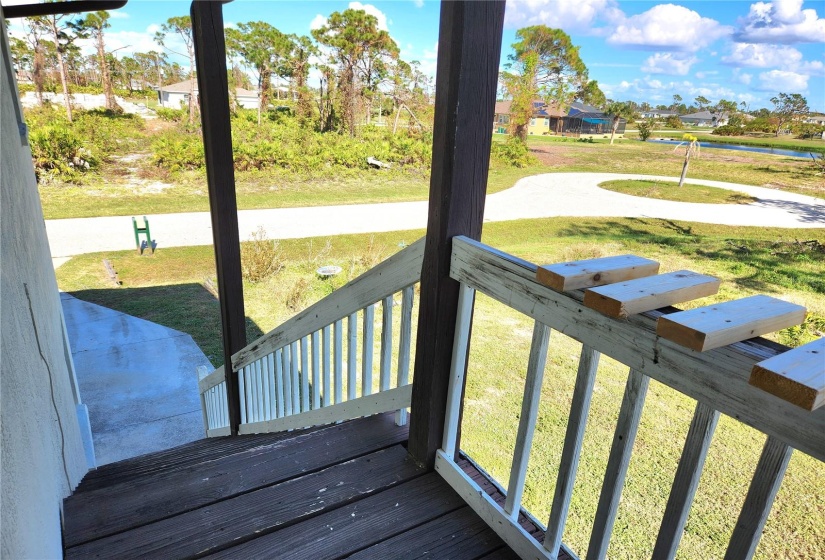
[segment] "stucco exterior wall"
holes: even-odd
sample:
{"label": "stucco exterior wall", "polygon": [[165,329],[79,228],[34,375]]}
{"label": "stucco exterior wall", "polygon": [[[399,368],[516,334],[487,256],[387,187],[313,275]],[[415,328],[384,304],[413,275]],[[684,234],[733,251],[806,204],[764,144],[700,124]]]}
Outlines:
{"label": "stucco exterior wall", "polygon": [[0,42],[0,328],[2,343],[0,347],[0,403],[2,486],[0,508],[0,557],[14,559],[61,558],[60,510],[62,499],[70,493],[87,470],[69,371],[65,358],[60,299],[53,270],[29,147],[21,135],[19,125],[22,118],[11,66],[5,26],[1,17],[2,35]]}

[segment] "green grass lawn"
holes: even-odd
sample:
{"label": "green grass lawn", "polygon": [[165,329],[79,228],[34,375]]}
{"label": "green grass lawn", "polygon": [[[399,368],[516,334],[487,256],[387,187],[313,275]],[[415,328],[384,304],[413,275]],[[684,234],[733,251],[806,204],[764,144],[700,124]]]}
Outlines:
{"label": "green grass lawn", "polygon": [[[482,241],[538,264],[632,252],[661,261],[663,272],[685,268],[716,275],[724,280],[719,295],[701,303],[765,293],[806,305],[812,313],[806,328],[789,329],[772,338],[791,344],[803,343],[825,329],[825,230],[792,230],[717,226],[652,219],[568,219],[564,218],[486,224]],[[191,333],[216,366],[221,362],[218,304],[202,285],[207,278],[214,280],[214,262],[210,247],[169,248],[141,257],[132,252],[87,255],[73,259],[57,270],[60,288],[81,297]],[[481,295],[476,304],[461,446],[502,483],[507,480],[520,407],[532,325],[527,317]],[[371,235],[349,235],[327,239],[283,240],[279,245],[285,268],[264,282],[244,285],[249,340],[275,326],[420,235],[422,230]],[[649,393],[609,554],[611,558],[649,558],[695,402],[653,381]],[[721,419],[684,535],[680,558],[721,558],[765,437],[730,418]],[[757,558],[817,558],[825,556],[825,465],[795,452],[757,554]],[[542,521],[547,519],[580,349],[577,342],[553,332],[524,503]],[[605,357],[599,370],[565,542],[580,554],[585,551],[628,369]],[[344,273],[330,281],[320,280],[313,271],[322,264],[338,264]],[[101,263],[102,258],[111,260],[124,286],[112,288]]]}
{"label": "green grass lawn", "polygon": [[718,204],[748,204],[758,200],[744,193],[708,186],[686,183],[680,187],[677,182],[671,182],[647,180],[617,180],[602,182],[598,186],[604,189],[634,196],[682,202]]}
{"label": "green grass lawn", "polygon": [[[712,134],[712,130],[706,128],[697,130],[662,130],[658,129],[653,132],[651,138],[656,139],[661,138],[681,140],[684,133],[689,132],[698,137],[700,141],[724,144],[733,144],[760,147],[768,147],[806,152],[825,153],[825,140],[819,139],[801,139],[790,136],[784,136],[776,137],[770,134],[747,136],[722,136]],[[627,135],[631,138],[637,138],[638,134],[632,132]]]}

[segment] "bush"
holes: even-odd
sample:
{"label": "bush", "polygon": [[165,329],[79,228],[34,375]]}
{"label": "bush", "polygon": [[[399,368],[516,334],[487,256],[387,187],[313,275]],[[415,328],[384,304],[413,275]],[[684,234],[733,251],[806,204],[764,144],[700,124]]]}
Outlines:
{"label": "bush", "polygon": [[260,282],[282,269],[284,265],[282,256],[275,241],[269,240],[263,227],[259,227],[257,231],[252,234],[250,241],[241,243],[241,260],[242,276],[250,282]]}
{"label": "bush", "polygon": [[651,120],[643,121],[639,122],[637,126],[640,139],[643,141],[645,141],[651,136],[653,128],[653,123],[652,118]]}
{"label": "bush", "polygon": [[62,175],[66,179],[76,179],[77,173],[83,173],[97,166],[98,162],[89,150],[84,148],[82,138],[68,127],[57,125],[46,125],[32,130],[29,136],[29,140],[34,164],[38,179],[44,179],[49,176],[55,178]]}
{"label": "bush", "polygon": [[535,162],[535,158],[531,155],[525,142],[515,137],[510,137],[505,143],[495,142],[492,145],[492,158],[505,165],[521,168],[527,167]]}
{"label": "bush", "polygon": [[166,121],[177,122],[181,122],[188,116],[188,111],[181,109],[173,109],[161,107],[156,107],[155,112],[160,119]]}
{"label": "bush", "polygon": [[737,136],[742,134],[742,128],[738,126],[732,125],[723,125],[715,128],[711,133],[715,135],[726,136]]}
{"label": "bush", "polygon": [[671,115],[666,118],[665,122],[665,126],[669,128],[678,129],[683,129],[683,124],[680,118],[676,115]]}
{"label": "bush", "polygon": [[205,163],[204,150],[202,140],[199,135],[189,134],[174,131],[161,136],[152,143],[152,163],[157,166],[173,172],[177,171],[199,169],[203,167]]}

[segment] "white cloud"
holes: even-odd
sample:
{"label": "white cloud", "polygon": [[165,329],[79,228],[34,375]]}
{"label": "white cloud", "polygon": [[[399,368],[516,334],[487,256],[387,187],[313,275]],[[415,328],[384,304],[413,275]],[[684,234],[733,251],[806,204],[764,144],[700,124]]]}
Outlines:
{"label": "white cloud", "polygon": [[819,18],[815,9],[802,9],[803,0],[773,0],[769,2],[757,2],[751,5],[747,16],[739,20],[739,28],[734,35],[735,40],[742,42],[759,43],[776,43],[789,44],[801,42],[825,42],[825,18]]}
{"label": "white cloud", "polygon": [[738,68],[733,70],[732,76],[731,76],[734,82],[746,85],[750,85],[752,81],[753,75],[748,73],[742,72]]}
{"label": "white cloud", "polygon": [[692,65],[699,61],[695,56],[679,53],[667,52],[665,53],[655,53],[647,59],[642,67],[642,72],[657,74],[684,75],[688,74]]}
{"label": "white cloud", "polygon": [[695,73],[695,76],[699,79],[704,79],[709,78],[718,74],[720,72],[716,71],[700,71]]}
{"label": "white cloud", "polygon": [[309,25],[310,30],[318,29],[327,25],[328,21],[326,17],[318,13],[312,20]]}
{"label": "white cloud", "polygon": [[695,11],[671,4],[661,4],[642,13],[628,18],[617,26],[607,39],[607,43],[618,46],[648,50],[695,52],[701,48],[730,33],[730,28],[712,19],[702,17]]}
{"label": "white cloud", "polygon": [[415,7],[419,8],[423,7],[424,3],[424,0],[413,0]]}
{"label": "white cloud", "polygon": [[373,5],[369,4],[365,4],[355,1],[349,3],[348,8],[355,10],[361,10],[377,18],[377,27],[381,30],[388,31],[388,24],[386,15],[380,10]]}
{"label": "white cloud", "polygon": [[759,85],[753,89],[761,91],[777,92],[784,91],[802,92],[807,91],[809,76],[789,71],[777,70],[759,73]]}
{"label": "white cloud", "polygon": [[615,0],[511,0],[507,2],[505,14],[505,28],[518,28],[530,25],[542,24],[552,27],[595,33],[599,32],[592,27],[597,20],[608,22],[622,20],[624,16]]}
{"label": "white cloud", "polygon": [[114,10],[109,12],[110,18],[113,19],[127,19],[131,16],[126,12],[125,12],[117,10]]}
{"label": "white cloud", "polygon": [[793,47],[776,45],[745,43],[734,43],[730,54],[722,57],[721,61],[732,66],[762,68],[784,67],[791,64],[798,64],[802,59],[802,53]]}

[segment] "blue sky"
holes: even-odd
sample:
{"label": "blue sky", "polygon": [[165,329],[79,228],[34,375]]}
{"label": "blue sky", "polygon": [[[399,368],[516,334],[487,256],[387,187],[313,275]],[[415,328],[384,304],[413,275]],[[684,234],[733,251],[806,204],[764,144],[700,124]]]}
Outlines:
{"label": "blue sky", "polygon": [[[701,95],[715,101],[721,98],[747,103],[751,109],[771,105],[769,99],[779,92],[804,94],[813,110],[825,112],[825,0],[719,1],[710,0],[667,3],[643,0],[511,0],[507,5],[502,58],[506,58],[518,27],[540,24],[561,28],[570,34],[591,74],[610,98],[669,105],[674,94],[680,94],[686,103]],[[355,2],[328,0],[319,2],[236,0],[223,8],[227,24],[259,20],[267,21],[285,33],[307,34],[332,12],[354,7],[373,13],[399,45],[404,60],[419,60],[424,71],[434,76],[438,37],[439,2],[427,0],[398,0],[390,2]],[[123,48],[117,53],[156,49],[151,36],[169,16],[188,14],[190,2],[130,0],[126,7],[114,14],[106,48]]]}

